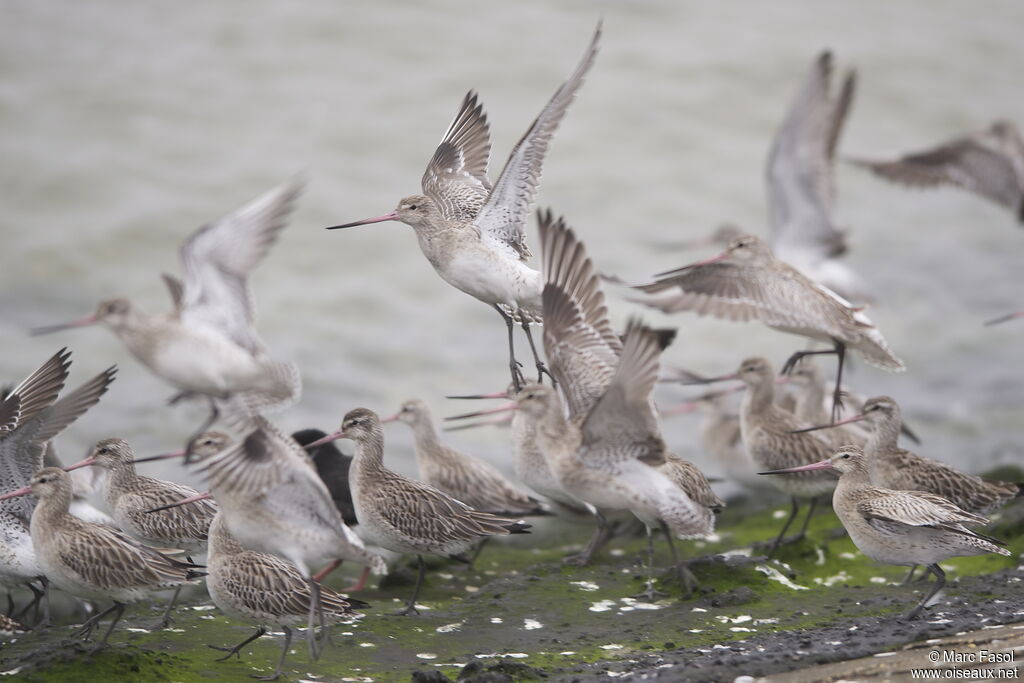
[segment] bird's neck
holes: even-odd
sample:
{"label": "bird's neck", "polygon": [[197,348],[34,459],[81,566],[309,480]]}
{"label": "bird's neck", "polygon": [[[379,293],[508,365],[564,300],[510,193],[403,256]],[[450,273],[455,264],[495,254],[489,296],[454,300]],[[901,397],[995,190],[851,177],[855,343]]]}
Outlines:
{"label": "bird's neck", "polygon": [[426,416],[420,418],[413,426],[413,431],[416,444],[417,457],[420,457],[421,451],[425,451],[435,452],[443,450],[439,436],[430,417]]}
{"label": "bird's neck", "polygon": [[52,492],[50,495],[40,499],[32,515],[30,526],[33,529],[40,525],[55,526],[70,516],[69,512],[73,496],[72,492],[70,488]]}
{"label": "bird's neck", "polygon": [[898,449],[898,441],[900,430],[899,420],[887,420],[887,421],[874,424],[868,441],[865,449],[872,454],[880,454]]}
{"label": "bird's neck", "polygon": [[239,543],[231,534],[226,524],[224,516],[222,512],[218,512],[214,517],[209,528],[208,536],[209,548],[209,554],[211,558],[218,556],[233,555],[243,552],[247,549]]}
{"label": "bird's neck", "polygon": [[368,436],[367,438],[356,441],[356,446],[351,466],[360,472],[370,472],[384,470],[383,459],[383,438],[382,434],[377,433]]}
{"label": "bird's neck", "polygon": [[744,413],[751,414],[760,414],[768,410],[773,405],[774,397],[774,386],[770,379],[759,384],[747,385],[741,407]]}

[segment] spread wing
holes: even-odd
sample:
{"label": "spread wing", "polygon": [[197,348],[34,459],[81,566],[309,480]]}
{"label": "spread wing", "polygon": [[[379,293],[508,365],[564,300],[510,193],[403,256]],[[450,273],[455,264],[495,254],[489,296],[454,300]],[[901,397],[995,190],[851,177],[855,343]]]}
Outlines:
{"label": "spread wing", "polygon": [[469,221],[475,217],[486,200],[491,188],[487,173],[490,150],[489,128],[486,116],[475,92],[470,91],[465,97],[459,110],[425,170],[421,183],[424,194],[434,201],[444,218],[448,220]]}
{"label": "spread wing", "polygon": [[675,330],[655,330],[632,320],[627,329],[621,358],[609,386],[582,423],[581,457],[611,461],[638,459],[648,464],[659,465],[665,461],[665,445],[660,436],[656,413],[650,397],[658,377],[660,353],[674,340]]}
{"label": "spread wing", "polygon": [[473,223],[479,229],[483,239],[496,248],[507,251],[524,260],[531,256],[526,242],[525,229],[530,209],[538,188],[544,159],[552,138],[596,56],[601,29],[599,24],[583,58],[568,80],[562,84],[514,148],[484,205]]}
{"label": "spread wing", "polygon": [[21,402],[19,397],[15,394],[10,394],[0,402],[0,438],[16,428],[21,416]]}
{"label": "spread wing", "polygon": [[[23,422],[12,432],[0,440],[0,482],[7,491],[28,485],[31,478],[42,466],[47,443],[99,401],[116,375],[116,366],[113,366]],[[9,511],[27,521],[35,507],[36,500],[34,496],[25,496],[0,502],[0,508]]]}
{"label": "spread wing", "polygon": [[766,166],[769,207],[769,242],[776,252],[783,253],[788,250],[808,250],[826,259],[840,255],[846,250],[843,233],[833,224],[832,213],[834,193],[833,156],[835,146],[852,99],[854,84],[853,76],[848,74],[838,99],[834,103],[829,95],[833,56],[825,51],[815,61],[774,140]]}
{"label": "spread wing", "polygon": [[[810,329],[821,327],[837,338],[844,335],[844,315],[819,295],[826,292],[789,266],[767,269],[743,266],[730,263],[713,263],[679,269],[647,285],[634,287],[649,294],[672,293],[656,299],[643,299],[642,303],[666,312],[691,311],[733,321],[759,321],[770,326]],[[832,299],[841,302],[839,298],[829,293]]]}
{"label": "spread wing", "polygon": [[230,214],[199,229],[183,245],[180,252],[184,267],[182,319],[187,324],[213,327],[250,352],[257,353],[264,349],[253,327],[255,316],[254,302],[249,283],[249,274],[265,256],[283,227],[301,189],[301,183],[293,181],[276,188]]}
{"label": "spread wing", "polygon": [[71,353],[66,347],[61,349],[18,385],[7,393],[7,398],[17,397],[18,411],[18,423],[29,420],[37,413],[53,404],[65,384],[71,362]]}
{"label": "spread wing", "polygon": [[894,161],[851,160],[856,164],[868,168],[878,175],[894,182],[913,187],[931,187],[944,184],[958,186],[1016,211],[1020,209],[1024,194],[1024,188],[1010,157],[983,133],[953,140],[932,149],[908,154]]}
{"label": "spread wing", "polygon": [[545,352],[552,370],[565,394],[572,416],[584,416],[605,390],[615,371],[622,348],[622,342],[611,327],[600,282],[582,244],[562,219],[554,220],[550,212],[540,212],[539,223],[546,285],[542,296],[545,325],[544,330]]}

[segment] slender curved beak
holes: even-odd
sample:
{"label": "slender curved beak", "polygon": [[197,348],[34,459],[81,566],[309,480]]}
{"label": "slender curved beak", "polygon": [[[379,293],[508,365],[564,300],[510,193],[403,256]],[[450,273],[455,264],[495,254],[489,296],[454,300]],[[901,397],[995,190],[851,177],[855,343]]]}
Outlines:
{"label": "slender curved beak", "polygon": [[693,268],[720,262],[728,258],[730,254],[728,250],[717,255],[679,268],[678,268],[655,274],[655,277],[667,277],[681,274]]}
{"label": "slender curved beak", "polygon": [[859,414],[830,424],[820,425],[794,430],[789,431],[793,434],[803,433],[825,429],[860,421],[861,421],[867,418],[864,414]]}
{"label": "slender curved beak", "polygon": [[339,439],[346,438],[343,431],[337,431],[321,438],[303,447],[307,450]]}
{"label": "slender curved beak", "polygon": [[500,392],[464,395],[449,395],[444,398],[451,399],[466,400],[489,399],[508,398],[508,392]]}
{"label": "slender curved beak", "polygon": [[768,475],[820,470],[833,469],[831,460],[828,459],[807,465],[757,473],[760,475]]}
{"label": "slender curved beak", "polygon": [[731,373],[731,374],[714,377],[704,378],[698,383],[703,384],[707,384],[720,382],[725,381],[740,380],[739,373]]}
{"label": "slender curved beak", "polygon": [[0,500],[4,500],[12,498],[31,494],[32,493],[30,485],[10,492],[0,496]]}
{"label": "slender curved beak", "polygon": [[208,492],[203,492],[193,496],[165,505],[144,511],[148,514],[178,507],[195,502],[212,498],[212,495]]}
{"label": "slender curved beak", "polygon": [[510,411],[518,409],[518,404],[514,402],[511,402],[495,408],[446,417],[443,419],[446,421],[456,420],[493,414]]}
{"label": "slender curved beak", "polygon": [[38,336],[73,328],[84,327],[93,325],[99,322],[98,316],[93,314],[68,322],[54,325],[37,327],[30,330],[31,336]]}
{"label": "slender curved beak", "polygon": [[67,472],[86,467],[90,466],[95,464],[96,460],[94,456],[90,456],[78,462],[63,468]]}
{"label": "slender curved beak", "polygon": [[185,450],[178,451],[162,454],[140,458],[136,458],[131,461],[136,464],[160,460],[164,459],[179,458],[184,457],[188,451]]}
{"label": "slender curved beak", "polygon": [[328,230],[341,229],[363,225],[382,222],[397,220],[398,216],[397,211],[393,211],[377,217],[369,218],[349,223],[327,227]]}
{"label": "slender curved beak", "polygon": [[999,324],[1020,317],[1024,317],[1024,311],[1018,311],[993,319],[989,320],[984,323],[985,326],[990,326]]}
{"label": "slender curved beak", "polygon": [[458,431],[493,425],[504,425],[511,422],[512,415],[504,415],[470,423],[451,425],[443,427],[443,431],[448,432]]}
{"label": "slender curved beak", "polygon": [[380,419],[381,424],[387,423],[394,422],[399,420],[400,413],[397,413],[389,417]]}

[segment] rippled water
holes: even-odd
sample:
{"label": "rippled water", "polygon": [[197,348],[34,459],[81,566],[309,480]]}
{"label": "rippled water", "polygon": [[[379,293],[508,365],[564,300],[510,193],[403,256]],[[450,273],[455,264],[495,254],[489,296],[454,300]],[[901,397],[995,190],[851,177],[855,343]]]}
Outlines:
{"label": "rippled water", "polygon": [[[424,397],[440,415],[465,408],[442,400],[444,393],[497,390],[506,384],[504,329],[494,312],[450,287],[432,273],[407,226],[387,224],[328,234],[323,226],[389,211],[399,197],[416,191],[423,167],[467,89],[479,89],[492,123],[495,175],[510,147],[581,55],[599,15],[605,16],[605,36],[597,63],[553,144],[539,200],[569,217],[603,270],[642,275],[700,257],[655,247],[659,240],[697,236],[725,219],[762,231],[766,215],[761,169],[771,137],[808,65],[820,48],[833,48],[840,66],[857,66],[860,90],[840,148],[847,154],[881,155],[932,143],[1002,116],[1022,120],[1023,6],[1015,0],[980,4],[945,1],[818,3],[629,2],[338,2],[224,0],[212,4],[5,1],[0,25],[0,264],[0,377],[20,378],[63,343],[75,349],[74,384],[116,361],[123,371],[106,400],[62,438],[72,455],[100,436],[124,434],[146,452],[175,445],[199,420],[201,409],[163,408],[171,390],[146,372],[105,329],[80,330],[42,339],[28,338],[26,328],[86,314],[100,298],[129,294],[150,311],[169,306],[158,273],[178,270],[176,247],[192,230],[299,171],[310,181],[293,222],[255,277],[261,332],[277,356],[299,361],[307,387],[302,405],[279,419],[286,427],[334,426],[346,410],[361,404],[387,414],[408,396]],[[1024,236],[1007,212],[957,191],[908,192],[852,168],[840,168],[838,215],[851,232],[851,261],[880,295],[870,314],[910,369],[899,377],[859,365],[850,380],[860,391],[897,396],[925,440],[923,452],[977,469],[1020,457],[1024,323],[984,329],[980,321],[1024,305],[1020,283]],[[708,373],[730,371],[746,356],[761,352],[780,362],[800,341],[768,330],[683,315],[661,320],[645,310],[645,317],[681,328],[668,359]],[[451,437],[459,445],[506,464],[508,445],[499,432],[483,431]],[[389,459],[399,470],[411,469],[411,434],[399,424],[389,429]],[[694,422],[679,418],[665,426],[670,443],[683,453],[695,450]],[[612,316],[621,323],[634,308],[612,294]],[[666,388],[665,401],[684,395]]]}

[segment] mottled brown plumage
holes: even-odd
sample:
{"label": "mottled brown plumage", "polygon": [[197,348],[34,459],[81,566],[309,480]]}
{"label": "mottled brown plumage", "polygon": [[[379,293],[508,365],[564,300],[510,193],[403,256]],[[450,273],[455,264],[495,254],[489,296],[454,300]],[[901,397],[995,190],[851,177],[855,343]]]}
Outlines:
{"label": "mottled brown plumage", "polygon": [[429,408],[422,400],[409,400],[403,404],[400,411],[392,418],[410,425],[415,437],[415,452],[421,480],[475,509],[493,514],[518,516],[523,515],[542,514],[546,511],[540,501],[526,493],[506,478],[498,469],[483,460],[458,452],[442,443],[434,426]]}

